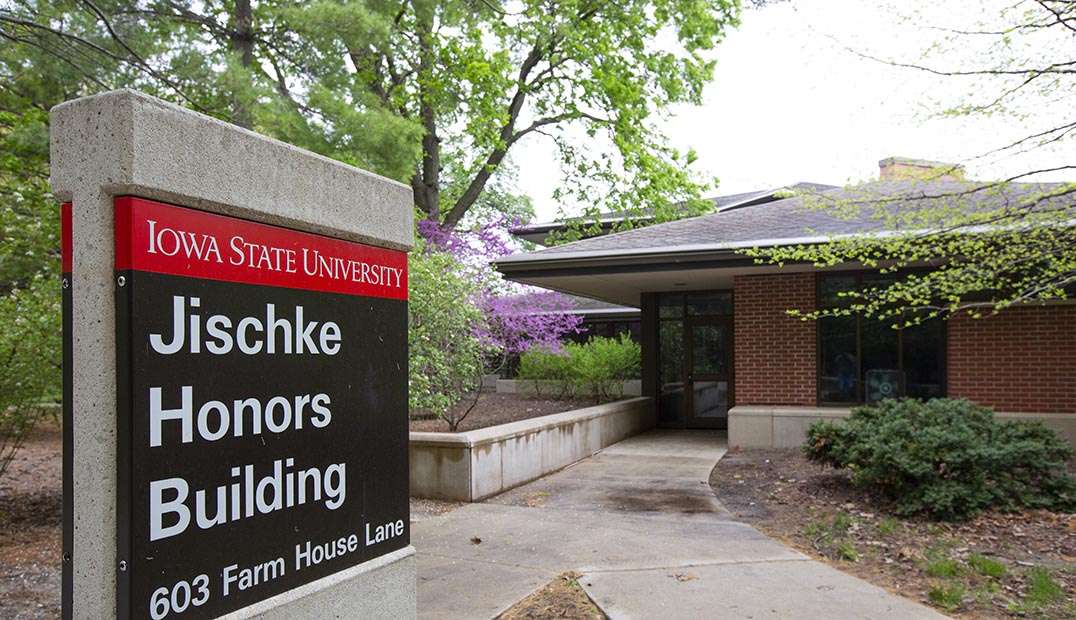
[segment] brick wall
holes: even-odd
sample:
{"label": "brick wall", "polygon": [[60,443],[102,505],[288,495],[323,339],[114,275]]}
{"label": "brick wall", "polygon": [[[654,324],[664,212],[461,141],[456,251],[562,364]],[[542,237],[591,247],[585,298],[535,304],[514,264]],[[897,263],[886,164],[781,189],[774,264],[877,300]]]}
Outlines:
{"label": "brick wall", "polygon": [[951,318],[948,325],[948,396],[955,398],[966,398],[1005,412],[1048,413],[1076,413],[1076,305],[1057,305],[1053,306],[1010,309],[990,318],[974,319],[963,316]]}
{"label": "brick wall", "polygon": [[739,276],[734,279],[735,349],[735,399],[737,405],[753,405],[772,404],[814,406],[817,400],[816,341],[816,325],[814,321],[802,321],[785,313],[790,308],[809,310],[814,308],[816,301],[815,274],[785,274],[761,276]]}

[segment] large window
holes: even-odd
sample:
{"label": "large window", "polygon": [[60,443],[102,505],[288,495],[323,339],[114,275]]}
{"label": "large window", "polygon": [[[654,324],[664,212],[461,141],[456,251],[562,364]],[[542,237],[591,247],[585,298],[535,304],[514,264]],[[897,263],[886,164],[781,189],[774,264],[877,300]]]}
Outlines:
{"label": "large window", "polygon": [[[825,404],[845,404],[872,403],[891,397],[908,396],[925,399],[944,396],[944,323],[939,319],[928,320],[916,326],[899,327],[899,323],[858,316],[823,317],[819,322],[819,402]],[[839,293],[885,284],[881,275],[857,274],[820,275],[818,290],[821,307],[839,307],[850,302]]]}

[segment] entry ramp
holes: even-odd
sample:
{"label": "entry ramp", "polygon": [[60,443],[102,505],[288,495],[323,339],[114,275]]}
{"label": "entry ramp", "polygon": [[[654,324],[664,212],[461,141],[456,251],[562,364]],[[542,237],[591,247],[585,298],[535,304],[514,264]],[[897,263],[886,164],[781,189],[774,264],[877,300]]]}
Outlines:
{"label": "entry ramp", "polygon": [[871,619],[936,620],[945,616],[799,554],[733,518],[712,495],[708,482],[710,470],[727,449],[724,434],[718,432],[656,430],[630,438],[568,468],[480,504],[471,504],[412,526],[412,543],[417,548],[418,618],[428,620],[490,620],[568,569],[584,574],[579,583],[612,620],[705,619]]}

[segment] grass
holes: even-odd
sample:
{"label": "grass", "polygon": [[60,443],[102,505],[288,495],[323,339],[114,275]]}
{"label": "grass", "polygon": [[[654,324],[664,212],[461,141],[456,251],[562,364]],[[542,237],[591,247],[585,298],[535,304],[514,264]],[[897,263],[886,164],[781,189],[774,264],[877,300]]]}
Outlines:
{"label": "grass", "polygon": [[811,518],[803,529],[804,535],[812,539],[814,548],[824,553],[826,548],[830,548],[837,558],[844,561],[856,562],[860,561],[860,554],[852,541],[848,539],[849,532],[857,521],[852,515],[844,511],[839,511],[832,515],[824,512],[816,512],[808,510],[807,513]]}
{"label": "grass", "polygon": [[932,577],[949,579],[963,574],[965,571],[963,564],[958,560],[949,556],[950,546],[942,544],[928,547],[925,551],[927,560],[924,569],[928,576]]}
{"label": "grass", "polygon": [[928,561],[925,568],[927,574],[932,577],[941,578],[952,578],[960,575],[963,571],[963,567],[959,561],[951,558],[935,558]]}
{"label": "grass", "polygon": [[1005,576],[1008,572],[1007,566],[1003,562],[983,555],[978,553],[972,553],[968,558],[967,563],[976,574],[986,577],[999,578]]}
{"label": "grass", "polygon": [[[816,513],[808,510],[808,514],[811,518],[803,529],[804,535],[811,538],[816,549],[832,546],[839,538],[843,538],[855,521],[851,515],[844,511],[839,511],[830,517],[829,513]],[[840,547],[851,547],[851,555],[856,555],[854,561],[839,548],[838,552],[841,558],[858,562],[858,556],[849,542],[844,542]]]}
{"label": "grass", "polygon": [[881,521],[877,527],[877,532],[880,537],[887,537],[893,534],[897,530],[898,524],[897,520],[892,517],[887,517]]}
{"label": "grass", "polygon": [[855,546],[850,542],[845,542],[837,547],[838,554],[841,559],[853,562],[858,562],[860,558]]}
{"label": "grass", "polygon": [[1035,567],[1028,571],[1026,577],[1026,593],[1023,603],[1031,608],[1044,608],[1063,601],[1065,597],[1064,591],[1058,582],[1054,578],[1048,569],[1041,567]]}
{"label": "grass", "polygon": [[928,593],[928,597],[931,602],[944,610],[949,612],[953,611],[959,607],[963,601],[963,597],[966,590],[964,585],[960,583],[947,583],[942,585],[933,587]]}

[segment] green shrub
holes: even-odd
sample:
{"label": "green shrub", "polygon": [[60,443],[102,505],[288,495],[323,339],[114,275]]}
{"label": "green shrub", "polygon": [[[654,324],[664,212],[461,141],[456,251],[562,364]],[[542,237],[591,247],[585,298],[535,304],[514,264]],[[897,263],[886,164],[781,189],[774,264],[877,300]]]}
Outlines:
{"label": "green shrub", "polygon": [[883,401],[876,407],[857,407],[843,424],[823,420],[808,427],[803,450],[808,459],[826,466],[851,469],[854,483],[879,489],[894,500],[897,514],[926,514],[938,520],[959,520],[973,516],[982,509],[993,508],[1009,511],[1027,507],[1076,512],[1076,481],[1066,470],[1066,461],[1073,457],[1073,450],[1041,421],[996,421],[991,410],[963,400],[936,399],[925,402],[909,399]]}
{"label": "green shrub", "polygon": [[584,344],[566,343],[560,352],[534,350],[523,353],[520,357],[517,379],[533,380],[540,397],[544,391],[559,398],[573,398],[581,394],[593,395],[599,402],[620,399],[623,395],[623,383],[639,375],[641,355],[641,347],[626,334],[617,339],[594,337]]}
{"label": "green shrub", "polygon": [[0,295],[0,476],[1,478],[28,436],[45,413],[42,403],[60,399],[62,391],[61,361],[62,357],[59,282],[45,273],[33,278],[26,286]]}
{"label": "green shrub", "polygon": [[547,393],[558,398],[574,398],[579,384],[573,376],[573,365],[572,354],[578,346],[573,343],[565,344],[560,352],[537,349],[533,349],[521,354],[517,373],[517,379],[534,381],[536,392],[541,397]]}
{"label": "green shrub", "polygon": [[460,270],[459,263],[448,253],[428,253],[419,249],[409,255],[408,346],[409,364],[409,408],[411,415],[432,414],[447,421],[453,431],[467,413],[454,417],[451,409],[467,395],[479,388],[484,368],[483,357],[485,352],[472,327],[483,320],[481,310],[472,302],[481,292],[476,281]]}
{"label": "green shrub", "polygon": [[619,339],[596,337],[592,338],[571,355],[578,379],[587,393],[596,397],[599,402],[620,399],[623,395],[623,382],[638,376],[641,357],[640,344],[633,342],[628,334],[622,334]]}

